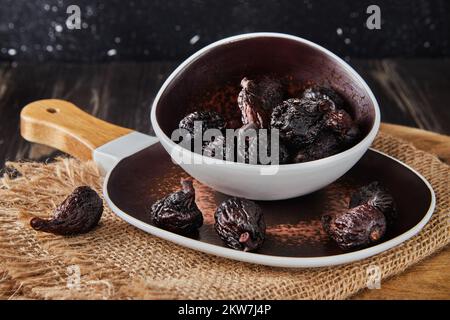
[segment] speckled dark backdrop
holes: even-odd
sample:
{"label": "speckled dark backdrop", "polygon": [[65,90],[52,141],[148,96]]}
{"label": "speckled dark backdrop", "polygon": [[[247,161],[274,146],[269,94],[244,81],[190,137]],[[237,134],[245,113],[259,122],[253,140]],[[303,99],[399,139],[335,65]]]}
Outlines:
{"label": "speckled dark backdrop", "polygon": [[[72,61],[149,60],[182,59],[203,46],[224,37],[245,32],[260,31],[277,31],[301,36],[316,42],[347,58],[410,57],[438,57],[450,55],[450,2],[446,0],[404,1],[360,1],[298,0],[266,1],[226,0],[214,1],[198,0],[192,1],[140,0],[0,0],[0,59],[38,61],[49,60]],[[364,24],[368,16],[366,9],[369,4],[377,4],[381,7],[382,30],[368,30]],[[78,5],[82,12],[82,30],[68,30],[65,24],[67,17],[66,8],[72,4]]]}

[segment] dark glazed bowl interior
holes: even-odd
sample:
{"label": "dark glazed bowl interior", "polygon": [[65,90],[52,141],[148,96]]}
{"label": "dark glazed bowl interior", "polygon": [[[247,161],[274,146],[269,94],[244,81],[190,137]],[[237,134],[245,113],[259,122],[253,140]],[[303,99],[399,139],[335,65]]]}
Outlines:
{"label": "dark glazed bowl interior", "polygon": [[[163,132],[170,138],[173,130],[177,128],[180,120],[187,114],[192,111],[192,103],[212,90],[234,84],[238,93],[240,81],[244,76],[251,78],[260,75],[269,75],[289,80],[289,84],[300,85],[306,82],[330,86],[342,95],[348,102],[350,111],[358,123],[365,136],[370,131],[374,123],[375,115],[374,105],[362,82],[352,70],[342,61],[326,50],[301,39],[282,37],[275,35],[251,35],[214,44],[209,47],[186,64],[182,70],[178,72],[162,93],[155,111],[156,119]],[[197,109],[202,110],[201,104]]]}

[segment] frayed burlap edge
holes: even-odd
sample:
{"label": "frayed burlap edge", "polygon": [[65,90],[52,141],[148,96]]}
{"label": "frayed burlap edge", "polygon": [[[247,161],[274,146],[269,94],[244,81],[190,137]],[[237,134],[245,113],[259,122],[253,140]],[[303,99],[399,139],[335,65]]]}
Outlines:
{"label": "frayed burlap edge", "polygon": [[384,279],[399,273],[450,243],[449,211],[450,207],[450,168],[435,157],[387,134],[380,134],[374,143],[374,147],[403,161],[424,175],[433,186],[437,199],[436,210],[427,226],[415,237],[395,248],[371,258],[342,266],[300,270],[273,268],[228,260],[187,249],[149,235],[125,223],[106,208],[99,227],[86,235],[74,237],[62,237],[38,233],[28,227],[29,216],[47,216],[60,201],[78,185],[89,185],[100,193],[102,180],[94,164],[80,162],[74,159],[60,158],[51,163],[15,162],[6,164],[21,173],[14,179],[5,174],[0,183],[0,297],[15,299],[254,299],[342,299],[351,296],[366,286],[368,267],[378,266]]}
{"label": "frayed burlap edge", "polygon": [[[21,298],[40,299],[104,299],[116,297],[116,289],[125,286],[130,280],[129,274],[116,266],[108,265],[88,249],[89,243],[95,240],[95,232],[79,237],[57,237],[47,234],[36,233],[29,226],[29,221],[32,216],[47,216],[57,204],[66,196],[68,191],[79,185],[89,185],[101,193],[102,180],[97,169],[93,163],[82,163],[73,159],[59,158],[54,162],[49,164],[26,162],[7,163],[6,166],[19,173],[19,177],[12,178],[3,176],[0,186],[0,266],[3,276],[0,280],[0,295],[9,299]],[[155,292],[148,297],[161,298],[160,292]]]}

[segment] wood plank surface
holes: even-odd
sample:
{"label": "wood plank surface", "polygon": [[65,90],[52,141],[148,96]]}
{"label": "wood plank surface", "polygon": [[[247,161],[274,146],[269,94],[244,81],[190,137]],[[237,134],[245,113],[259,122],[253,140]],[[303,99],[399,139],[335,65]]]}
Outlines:
{"label": "wood plank surface", "polygon": [[[177,62],[134,63],[133,62],[104,64],[20,64],[0,63],[0,169],[6,160],[30,159],[43,161],[61,153],[57,150],[41,145],[29,143],[20,137],[19,128],[19,114],[22,107],[35,100],[53,98],[69,100],[87,112],[104,120],[149,134],[153,133],[149,119],[150,105],[160,86],[171,71],[177,66]],[[404,139],[410,141],[420,149],[434,153],[443,161],[450,164],[450,138],[444,135],[450,135],[450,59],[428,60],[400,60],[356,60],[350,62],[369,84],[379,102],[383,121],[419,128],[413,129],[400,126],[383,124],[382,130]],[[450,248],[446,247],[443,251],[415,266],[398,276],[382,283],[380,290],[366,290],[353,298],[358,299],[450,299]],[[441,134],[432,133],[423,130],[431,130]]]}

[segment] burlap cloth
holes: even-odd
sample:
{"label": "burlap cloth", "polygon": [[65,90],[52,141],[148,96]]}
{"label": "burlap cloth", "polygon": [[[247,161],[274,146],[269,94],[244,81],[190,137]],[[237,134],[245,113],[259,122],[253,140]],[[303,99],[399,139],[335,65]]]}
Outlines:
{"label": "burlap cloth", "polygon": [[122,221],[106,208],[99,227],[91,233],[75,237],[63,237],[34,232],[28,225],[30,215],[48,216],[54,207],[58,203],[78,185],[87,184],[101,192],[102,180],[93,163],[82,163],[74,159],[62,158],[47,164],[28,162],[6,164],[18,171],[19,175],[13,170],[3,176],[0,185],[0,298],[97,299],[101,298],[120,299],[134,298],[143,299],[173,298],[198,299],[339,299],[346,298],[366,287],[368,267],[374,265],[380,268],[383,279],[399,273],[427,256],[440,249],[450,242],[449,212],[450,208],[450,168],[432,155],[418,150],[405,142],[384,134],[379,134],[373,146],[403,161],[417,170],[428,179],[436,192],[437,206],[432,219],[418,235],[398,247],[363,261],[340,266],[311,269],[281,269],[243,263],[225,259],[187,249],[147,234]]}

